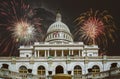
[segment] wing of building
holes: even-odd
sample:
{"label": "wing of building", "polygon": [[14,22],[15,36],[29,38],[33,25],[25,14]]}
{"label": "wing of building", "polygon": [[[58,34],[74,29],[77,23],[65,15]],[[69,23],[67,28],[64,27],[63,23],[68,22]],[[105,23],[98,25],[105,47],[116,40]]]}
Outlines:
{"label": "wing of building", "polygon": [[62,17],[60,13],[57,13],[56,17],[56,21],[52,24],[50,26],[47,31],[46,35],[45,40],[44,42],[35,42],[33,46],[20,46],[19,51],[19,57],[0,57],[0,67],[3,68],[5,64],[9,65],[6,67],[11,71],[22,73],[28,73],[28,69],[31,69],[32,71],[31,73],[35,75],[40,75],[45,77],[40,79],[47,79],[46,76],[53,75],[61,73],[66,74],[70,74],[75,76],[83,74],[87,74],[89,72],[96,73],[108,70],[115,67],[119,67],[120,65],[120,57],[118,56],[100,56],[98,55],[98,51],[99,49],[97,45],[86,45],[82,42],[75,42],[73,41],[73,37],[68,27],[65,23],[62,22]]}

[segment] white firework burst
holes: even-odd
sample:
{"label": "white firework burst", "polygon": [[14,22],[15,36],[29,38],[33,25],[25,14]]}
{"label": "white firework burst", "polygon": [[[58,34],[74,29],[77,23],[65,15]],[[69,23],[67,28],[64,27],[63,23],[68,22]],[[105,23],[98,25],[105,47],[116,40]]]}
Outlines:
{"label": "white firework burst", "polygon": [[13,35],[17,40],[22,41],[32,41],[30,40],[34,39],[34,37],[36,33],[35,31],[36,31],[33,25],[30,24],[26,22],[22,21],[16,23],[14,28],[13,29]]}

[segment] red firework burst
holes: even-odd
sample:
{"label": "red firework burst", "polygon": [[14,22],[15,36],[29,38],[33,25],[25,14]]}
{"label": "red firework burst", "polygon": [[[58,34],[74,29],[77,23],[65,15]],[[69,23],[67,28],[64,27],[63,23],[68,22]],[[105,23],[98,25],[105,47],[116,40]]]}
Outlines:
{"label": "red firework burst", "polygon": [[84,35],[85,34],[87,38],[92,39],[94,45],[95,43],[95,39],[100,35],[104,33],[104,25],[102,21],[101,21],[95,17],[91,17],[85,22],[84,22],[83,26],[81,28],[81,33],[82,31]]}
{"label": "red firework burst", "polygon": [[110,39],[113,43],[115,41],[115,37],[118,37],[115,34],[115,32],[117,29],[113,20],[113,17],[111,15],[110,16],[106,10],[105,10],[102,12],[98,11],[98,10],[94,12],[93,11],[91,8],[90,10],[81,14],[80,15],[75,21],[79,23],[76,24],[78,25],[75,30],[75,33],[74,33],[76,37],[79,37],[79,40],[84,41],[85,44],[96,44],[100,46],[103,45],[101,46],[106,47],[108,43],[107,39],[108,41],[108,38],[110,42]]}

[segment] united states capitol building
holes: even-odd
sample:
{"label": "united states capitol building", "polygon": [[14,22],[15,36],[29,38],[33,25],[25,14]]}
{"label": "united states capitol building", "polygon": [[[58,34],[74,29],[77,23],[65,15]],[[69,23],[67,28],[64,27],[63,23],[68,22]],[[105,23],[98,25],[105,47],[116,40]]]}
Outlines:
{"label": "united states capitol building", "polygon": [[[49,75],[53,75],[61,73],[64,74],[69,74],[73,76],[87,74],[90,72],[92,72],[94,74],[101,72],[107,71],[113,68],[120,67],[120,56],[99,56],[98,52],[99,50],[98,46],[96,45],[86,45],[82,42],[75,42],[73,41],[73,37],[68,27],[65,23],[62,22],[62,18],[60,13],[57,13],[56,17],[56,21],[52,24],[49,27],[46,34],[45,41],[43,42],[35,42],[33,46],[20,46],[19,49],[19,57],[0,57],[0,68],[8,67],[6,68],[10,70],[10,71],[18,73],[28,73],[28,69],[31,69],[31,74],[40,76],[42,77],[38,79],[49,79],[47,78]],[[81,79],[79,78],[73,78],[76,79]],[[2,74],[1,72],[0,76]],[[16,77],[15,79],[17,79]],[[5,66],[6,65],[8,66]]]}

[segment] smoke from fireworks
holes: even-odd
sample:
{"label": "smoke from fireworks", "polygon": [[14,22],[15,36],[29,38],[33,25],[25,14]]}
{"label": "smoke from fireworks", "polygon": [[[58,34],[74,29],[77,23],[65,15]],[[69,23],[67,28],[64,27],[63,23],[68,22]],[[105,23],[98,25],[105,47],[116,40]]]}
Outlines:
{"label": "smoke from fireworks", "polygon": [[80,14],[80,15],[75,21],[77,22],[77,26],[75,30],[75,36],[80,38],[78,39],[81,40],[85,42],[85,44],[95,44],[102,45],[106,47],[108,42],[108,39],[112,41],[113,43],[114,41],[116,36],[115,36],[114,32],[116,31],[116,27],[113,21],[113,19],[111,15],[109,15],[107,11],[105,11],[101,12],[97,10],[98,11],[93,12],[92,8],[91,10],[88,11],[84,13]]}
{"label": "smoke from fireworks", "polygon": [[[0,41],[1,41],[0,48],[0,52],[4,53],[5,52],[9,51],[10,54],[12,54],[16,52],[16,48],[20,47],[19,46],[19,45],[24,44],[28,44],[26,45],[30,44],[29,45],[33,43],[33,41],[38,41],[42,40],[40,38],[41,32],[42,34],[41,27],[41,21],[40,23],[41,19],[39,18],[34,18],[34,13],[27,0],[0,0],[0,18],[3,18],[1,19],[0,20],[0,25],[1,29],[0,30],[1,31],[0,38],[1,36]],[[12,44],[12,48],[11,46]]]}

